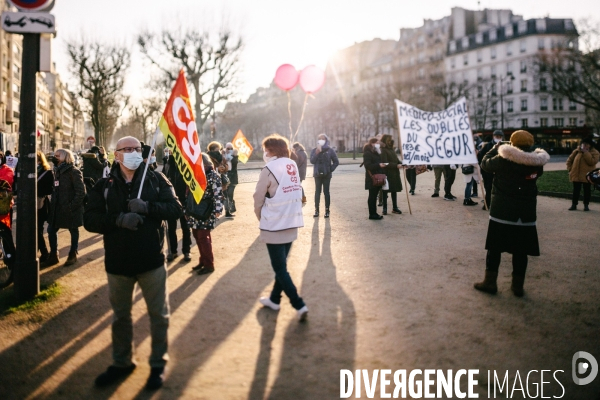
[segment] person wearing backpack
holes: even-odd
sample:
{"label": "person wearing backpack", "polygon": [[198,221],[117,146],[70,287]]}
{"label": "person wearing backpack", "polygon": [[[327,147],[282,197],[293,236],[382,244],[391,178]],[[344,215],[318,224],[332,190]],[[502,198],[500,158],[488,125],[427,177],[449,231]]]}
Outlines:
{"label": "person wearing backpack", "polygon": [[[133,137],[123,137],[116,143],[115,161],[108,178],[101,179],[90,192],[84,215],[85,230],[103,235],[105,254],[104,262],[107,275],[109,299],[114,313],[112,327],[113,364],[95,379],[95,385],[101,387],[116,383],[132,373],[136,366],[133,360],[133,324],[131,312],[135,285],[139,286],[146,304],[150,321],[151,350],[150,359],[151,372],[146,383],[146,390],[156,390],[163,385],[168,346],[169,306],[167,291],[167,273],[163,251],[165,234],[165,220],[180,218],[182,207],[166,177],[161,173],[148,169],[143,179],[145,166],[142,156],[142,150],[139,140]],[[141,194],[138,198],[141,185]]]}
{"label": "person wearing backpack", "polygon": [[77,260],[77,255],[79,236],[79,227],[83,226],[83,209],[86,190],[81,171],[74,166],[74,160],[72,152],[66,149],[57,149],[53,157],[54,171],[54,185],[48,215],[48,238],[50,246],[50,253],[43,267],[53,266],[59,263],[58,246],[58,239],[57,234],[59,229],[68,229],[71,236],[71,244],[69,254],[64,266],[73,265]]}

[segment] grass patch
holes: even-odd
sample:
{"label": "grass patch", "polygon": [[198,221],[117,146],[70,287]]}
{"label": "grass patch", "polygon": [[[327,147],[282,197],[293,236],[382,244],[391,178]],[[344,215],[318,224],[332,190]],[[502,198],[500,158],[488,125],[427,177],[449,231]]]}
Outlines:
{"label": "grass patch", "polygon": [[42,286],[39,294],[32,299],[23,303],[18,302],[14,293],[14,284],[10,291],[6,290],[0,298],[0,311],[4,315],[6,315],[18,312],[27,312],[32,310],[56,297],[62,293],[62,287],[57,283],[53,283],[49,285]]}
{"label": "grass patch", "polygon": [[[353,158],[353,153],[351,152],[349,153],[337,153],[338,158]],[[358,160],[362,160],[363,153],[357,151],[356,154],[356,159]]]}
{"label": "grass patch", "polygon": [[549,192],[564,193],[571,194],[573,190],[573,185],[569,180],[568,171],[564,170],[559,171],[550,171],[546,172],[538,179],[537,184],[539,191]]}

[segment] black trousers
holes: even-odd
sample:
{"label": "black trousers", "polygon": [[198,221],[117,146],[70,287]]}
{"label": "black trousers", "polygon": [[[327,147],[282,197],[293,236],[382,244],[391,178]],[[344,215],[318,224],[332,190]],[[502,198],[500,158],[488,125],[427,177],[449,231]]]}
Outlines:
{"label": "black trousers", "polygon": [[492,174],[487,173],[483,172],[482,174],[485,192],[485,198],[488,208],[490,207],[491,203],[491,195],[493,183],[494,175]]}
{"label": "black trousers", "polygon": [[179,219],[167,220],[168,230],[168,238],[169,250],[173,253],[177,252],[178,245],[177,234],[177,222],[179,221],[181,225],[182,233],[183,237],[182,246],[182,253],[185,254],[190,252],[191,244],[191,232],[186,219],[184,215]]}
{"label": "black trousers", "polygon": [[383,204],[384,208],[387,208],[387,200],[388,194],[389,192],[392,202],[393,208],[397,208],[397,192],[383,191]]}
{"label": "black trousers", "polygon": [[410,186],[410,192],[414,192],[416,185],[417,176],[415,168],[410,168],[406,170],[406,178]]}
{"label": "black trousers", "polygon": [[330,206],[330,183],[332,175],[328,174],[326,175],[320,175],[314,177],[315,183],[315,207],[318,211],[320,205],[320,201],[321,193],[323,192],[325,199],[325,206],[328,210]]}
{"label": "black trousers", "polygon": [[16,252],[15,247],[13,239],[12,232],[7,226],[0,222],[0,236],[2,239],[2,243],[4,250],[4,261],[11,269],[13,265],[14,267]]}
{"label": "black trousers", "polygon": [[377,215],[377,197],[379,192],[381,188],[379,187],[376,187],[369,189],[368,204],[369,216],[372,216]]}
{"label": "black trousers", "polygon": [[581,189],[582,185],[584,194],[583,201],[584,205],[589,205],[590,200],[591,196],[591,183],[573,182],[573,188],[572,205],[578,205]]}
{"label": "black trousers", "polygon": [[444,187],[445,195],[450,195],[452,186],[455,180],[456,174],[456,169],[451,169],[449,165],[444,165],[444,180],[445,178]]}
{"label": "black trousers", "polygon": [[[525,276],[526,271],[528,262],[527,254],[519,254],[517,253],[512,255],[513,275],[518,276]],[[501,259],[501,253],[488,250],[486,257],[486,270],[498,272]]]}

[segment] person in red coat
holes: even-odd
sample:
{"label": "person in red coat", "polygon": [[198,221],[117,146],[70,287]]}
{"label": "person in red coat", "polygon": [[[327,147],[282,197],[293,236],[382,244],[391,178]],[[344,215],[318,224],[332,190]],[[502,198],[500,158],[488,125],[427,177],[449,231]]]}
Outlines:
{"label": "person in red coat", "polygon": [[12,168],[6,165],[4,155],[0,150],[0,208],[3,209],[0,215],[0,236],[2,240],[5,253],[5,263],[10,267],[14,266],[15,256],[15,248],[13,240],[11,228],[12,222],[11,213],[14,202],[12,196],[14,181],[14,172]]}

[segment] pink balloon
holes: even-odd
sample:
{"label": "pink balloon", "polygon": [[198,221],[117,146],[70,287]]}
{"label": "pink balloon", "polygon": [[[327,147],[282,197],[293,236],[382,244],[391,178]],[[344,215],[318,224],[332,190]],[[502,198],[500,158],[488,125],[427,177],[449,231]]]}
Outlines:
{"label": "pink balloon", "polygon": [[288,91],[294,88],[298,82],[299,76],[298,71],[292,65],[288,64],[283,64],[277,69],[274,81],[279,88],[283,90]]}
{"label": "pink balloon", "polygon": [[307,93],[314,93],[321,89],[324,83],[325,79],[325,72],[319,68],[313,65],[309,65],[301,71],[299,80],[301,88]]}

